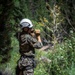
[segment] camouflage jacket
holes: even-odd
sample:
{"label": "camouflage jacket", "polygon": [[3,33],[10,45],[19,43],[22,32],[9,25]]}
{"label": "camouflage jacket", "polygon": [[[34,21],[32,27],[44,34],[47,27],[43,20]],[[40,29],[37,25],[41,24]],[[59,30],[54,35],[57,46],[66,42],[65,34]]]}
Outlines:
{"label": "camouflage jacket", "polygon": [[30,34],[22,33],[22,31],[19,35],[19,39],[18,37],[19,41],[19,44],[20,50],[19,50],[21,54],[25,54],[30,55],[35,54],[35,48],[39,49],[40,48],[43,46],[42,43],[38,42],[36,38],[32,37]]}

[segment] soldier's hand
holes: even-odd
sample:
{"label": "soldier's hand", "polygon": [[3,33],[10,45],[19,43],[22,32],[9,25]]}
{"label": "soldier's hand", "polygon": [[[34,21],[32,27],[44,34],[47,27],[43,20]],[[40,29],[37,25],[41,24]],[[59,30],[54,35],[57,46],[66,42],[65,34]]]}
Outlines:
{"label": "soldier's hand", "polygon": [[35,33],[36,35],[40,35],[40,30],[39,29],[35,29]]}

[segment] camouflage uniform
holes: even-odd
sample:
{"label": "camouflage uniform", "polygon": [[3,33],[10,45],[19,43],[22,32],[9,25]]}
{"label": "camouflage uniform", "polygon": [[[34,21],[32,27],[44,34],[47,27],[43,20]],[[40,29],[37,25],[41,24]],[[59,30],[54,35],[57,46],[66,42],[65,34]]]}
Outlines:
{"label": "camouflage uniform", "polygon": [[[41,43],[37,41],[38,40],[30,35],[31,34],[20,33],[19,38],[19,40],[20,50],[19,50],[21,55],[20,59],[19,59],[16,71],[17,75],[35,75],[32,73],[34,72],[35,62],[34,57],[35,59],[35,52],[34,48],[41,48],[42,46],[42,44]],[[18,72],[17,73],[17,71],[18,71]],[[19,73],[20,74],[18,74],[18,73]]]}

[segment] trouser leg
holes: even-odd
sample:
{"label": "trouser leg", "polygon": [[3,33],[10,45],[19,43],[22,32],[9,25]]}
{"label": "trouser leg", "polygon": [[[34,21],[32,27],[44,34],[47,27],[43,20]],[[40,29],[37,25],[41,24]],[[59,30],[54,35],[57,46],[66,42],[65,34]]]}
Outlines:
{"label": "trouser leg", "polygon": [[18,71],[19,73],[15,75],[22,75],[20,74],[27,75],[34,75],[33,71],[34,69],[34,61],[35,63],[34,58],[30,57],[28,57],[24,56],[26,57],[22,56],[18,62],[18,66],[20,71]]}
{"label": "trouser leg", "polygon": [[33,69],[31,69],[23,71],[23,75],[34,75],[34,73]]}
{"label": "trouser leg", "polygon": [[23,71],[17,66],[16,69],[16,75],[23,75]]}

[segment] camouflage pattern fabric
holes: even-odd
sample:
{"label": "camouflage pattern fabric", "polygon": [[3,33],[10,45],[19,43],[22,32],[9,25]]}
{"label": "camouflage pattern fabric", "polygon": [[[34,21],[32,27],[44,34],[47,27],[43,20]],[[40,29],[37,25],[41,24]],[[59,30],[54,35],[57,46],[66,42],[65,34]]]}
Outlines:
{"label": "camouflage pattern fabric", "polygon": [[33,69],[31,69],[24,71],[23,74],[26,75],[34,75]]}
{"label": "camouflage pattern fabric", "polygon": [[42,47],[42,43],[38,42],[37,39],[32,37],[31,35],[27,34],[22,34],[20,37],[20,51],[24,53],[26,52],[33,51],[35,47],[36,48],[41,48]]}
{"label": "camouflage pattern fabric", "polygon": [[26,68],[25,69],[28,67],[33,68],[35,60],[34,61],[34,57],[22,56],[21,57],[18,62],[18,65],[20,69]]}
{"label": "camouflage pattern fabric", "polygon": [[[20,59],[19,59],[17,67],[19,68],[16,69],[17,71],[16,75],[33,75],[34,73],[33,74],[35,65],[36,64],[34,59],[35,55],[35,51],[34,48],[41,48],[42,46],[42,44],[41,43],[37,41],[37,39],[32,37],[32,36],[28,34],[24,34],[22,32],[19,36],[19,40],[20,50],[19,50],[21,55]],[[19,71],[18,72],[18,70],[19,70]]]}
{"label": "camouflage pattern fabric", "polygon": [[22,56],[21,57],[18,62],[18,66],[21,71],[23,71],[23,75],[33,75],[33,72],[35,63],[33,62],[35,62],[34,57]]}

